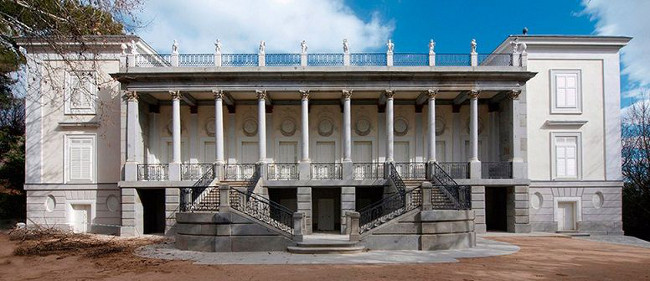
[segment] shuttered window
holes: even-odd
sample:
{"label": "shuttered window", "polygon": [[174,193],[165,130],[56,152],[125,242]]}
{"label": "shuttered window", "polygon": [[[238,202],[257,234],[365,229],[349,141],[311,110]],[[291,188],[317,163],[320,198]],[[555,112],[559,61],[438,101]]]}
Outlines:
{"label": "shuttered window", "polygon": [[554,70],[552,73],[553,100],[552,113],[581,113],[581,102],[580,71],[576,70]]}
{"label": "shuttered window", "polygon": [[94,182],[94,138],[89,136],[76,136],[72,137],[68,137],[67,148],[67,178],[69,182]]}
{"label": "shuttered window", "polygon": [[66,114],[95,114],[97,91],[97,85],[95,72],[90,71],[80,71],[76,72],[71,72],[67,74],[66,101]]}
{"label": "shuttered window", "polygon": [[555,136],[555,154],[556,176],[558,178],[578,178],[578,142],[577,137],[572,136],[568,137],[560,136]]}

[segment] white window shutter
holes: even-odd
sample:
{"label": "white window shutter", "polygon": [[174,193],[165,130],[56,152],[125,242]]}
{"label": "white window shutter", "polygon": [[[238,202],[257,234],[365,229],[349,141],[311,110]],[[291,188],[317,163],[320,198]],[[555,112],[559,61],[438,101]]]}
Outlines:
{"label": "white window shutter", "polygon": [[89,137],[87,138],[71,138],[68,143],[68,149],[69,153],[68,160],[68,180],[73,181],[92,182],[94,179],[93,170],[94,172],[93,143],[93,139]]}

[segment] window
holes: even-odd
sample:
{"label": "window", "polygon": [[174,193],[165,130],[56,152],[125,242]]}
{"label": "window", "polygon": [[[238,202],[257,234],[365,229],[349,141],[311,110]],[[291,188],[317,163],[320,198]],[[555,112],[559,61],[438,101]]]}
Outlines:
{"label": "window", "polygon": [[578,179],[580,175],[580,169],[579,165],[580,161],[580,141],[579,134],[563,133],[557,133],[552,136],[553,141],[554,175],[554,179]]}
{"label": "window", "polygon": [[95,114],[97,90],[97,85],[95,72],[91,71],[77,71],[68,73],[66,83],[65,114]]}
{"label": "window", "polygon": [[66,141],[66,178],[67,182],[73,182],[77,183],[82,182],[91,183],[95,181],[95,136],[83,135],[81,136],[67,136]]}
{"label": "window", "polygon": [[552,100],[551,113],[581,113],[582,109],[581,104],[581,74],[580,70],[551,70]]}

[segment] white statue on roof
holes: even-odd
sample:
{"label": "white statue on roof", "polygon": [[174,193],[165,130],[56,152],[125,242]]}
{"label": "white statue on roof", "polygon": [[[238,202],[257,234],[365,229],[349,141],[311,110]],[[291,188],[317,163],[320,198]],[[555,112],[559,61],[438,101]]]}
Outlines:
{"label": "white statue on roof", "polygon": [[222,49],[222,44],[220,40],[218,38],[215,43],[215,52],[217,53],[221,53]]}
{"label": "white statue on roof", "polygon": [[434,53],[435,43],[433,39],[431,39],[429,43],[429,53],[432,54]]}
{"label": "white statue on roof", "polygon": [[387,43],[387,52],[389,53],[393,53],[394,49],[394,44],[390,38]]}
{"label": "white statue on roof", "polygon": [[348,53],[349,51],[349,44],[347,39],[343,39],[343,49],[344,53]]}
{"label": "white statue on roof", "polygon": [[307,52],[308,47],[305,40],[302,40],[301,45],[301,51],[303,54]]}
{"label": "white statue on roof", "polygon": [[265,41],[263,40],[261,41],[260,42],[259,49],[259,53],[263,54],[264,52],[265,54]]}
{"label": "white statue on roof", "polygon": [[477,45],[476,40],[474,39],[472,39],[471,44],[471,53],[476,53]]}
{"label": "white statue on roof", "polygon": [[172,53],[174,54],[178,54],[178,44],[177,40],[174,40],[172,46]]}

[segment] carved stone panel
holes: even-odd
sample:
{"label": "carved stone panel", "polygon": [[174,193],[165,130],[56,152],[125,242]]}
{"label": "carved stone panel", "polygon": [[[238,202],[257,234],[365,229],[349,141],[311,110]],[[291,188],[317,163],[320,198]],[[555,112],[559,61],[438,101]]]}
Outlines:
{"label": "carved stone panel", "polygon": [[252,118],[248,118],[243,121],[243,124],[242,129],[244,134],[249,137],[255,136],[258,132],[258,121]]}

